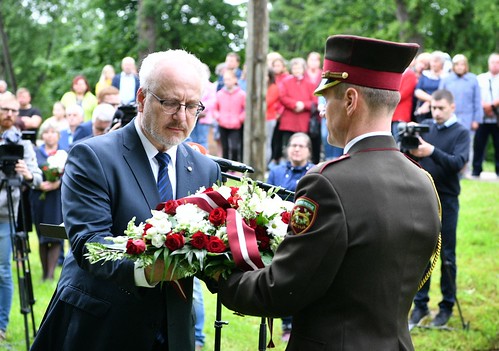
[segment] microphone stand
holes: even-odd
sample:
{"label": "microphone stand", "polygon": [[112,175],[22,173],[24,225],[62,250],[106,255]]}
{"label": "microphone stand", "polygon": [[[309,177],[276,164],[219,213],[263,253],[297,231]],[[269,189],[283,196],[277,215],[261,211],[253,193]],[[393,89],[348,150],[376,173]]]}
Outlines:
{"label": "microphone stand", "polygon": [[[222,305],[219,293],[217,294],[216,319],[214,325],[215,330],[214,351],[220,351],[221,341],[221,328],[229,323],[221,320],[222,316]],[[295,193],[286,189],[277,187],[273,185],[259,181],[252,180],[260,187],[265,190],[268,190],[272,188],[277,188],[277,195],[284,199],[289,198],[293,199]],[[261,321],[259,330],[259,334],[258,351],[266,351],[266,341],[267,337],[266,328],[267,328],[266,321],[266,317],[261,317]],[[232,179],[237,181],[241,181],[242,177],[227,173],[231,169],[225,165],[218,164],[221,168],[222,172],[222,178],[224,182],[228,179]]]}

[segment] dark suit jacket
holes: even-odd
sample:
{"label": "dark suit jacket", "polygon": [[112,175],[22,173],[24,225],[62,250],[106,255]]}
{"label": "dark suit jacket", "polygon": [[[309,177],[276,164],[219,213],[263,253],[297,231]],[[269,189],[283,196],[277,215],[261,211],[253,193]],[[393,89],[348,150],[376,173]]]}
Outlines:
{"label": "dark suit jacket", "polygon": [[76,129],[73,138],[73,143],[77,141],[85,138],[91,135],[92,135],[92,121],[88,121],[81,123]]}
{"label": "dark suit jacket", "polygon": [[435,246],[440,228],[439,201],[429,175],[399,152],[392,136],[376,136],[361,140],[352,147],[349,157],[317,166],[299,181],[294,203],[303,200],[309,204],[316,203],[315,216],[309,215],[310,227],[299,235],[290,231],[279,248],[270,266],[258,271],[232,274],[227,280],[220,281],[220,293],[224,304],[229,308],[245,314],[280,317],[290,315],[294,316],[291,336],[286,351],[393,350],[413,350],[408,328],[408,315],[413,298]]}
{"label": "dark suit jacket", "polygon": [[[125,260],[92,265],[85,258],[85,243],[95,241],[103,242],[106,236],[121,235],[132,217],[136,216],[136,223],[143,221],[151,216],[150,209],[154,209],[160,200],[155,181],[149,162],[133,123],[129,124],[122,129],[75,144],[71,149],[63,178],[62,195],[64,221],[72,249],[67,255],[58,285],[34,343],[32,350],[105,351],[114,350],[125,351],[150,350],[162,323],[167,323],[169,351],[194,351],[194,321],[192,313],[192,279],[181,280],[187,299],[183,300],[170,282],[154,288],[142,288],[134,285],[134,262]],[[214,162],[182,143],[178,148],[176,165],[177,197],[184,197],[193,193],[202,186],[210,186],[220,178],[220,169]]]}

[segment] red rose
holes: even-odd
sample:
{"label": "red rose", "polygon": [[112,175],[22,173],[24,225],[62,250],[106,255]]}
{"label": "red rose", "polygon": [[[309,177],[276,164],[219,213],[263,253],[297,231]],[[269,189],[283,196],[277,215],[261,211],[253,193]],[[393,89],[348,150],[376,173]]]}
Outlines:
{"label": "red rose", "polygon": [[154,226],[149,223],[146,223],[144,227],[143,233],[142,236],[145,236],[147,234],[147,230],[153,227]]}
{"label": "red rose", "polygon": [[236,196],[238,192],[239,188],[237,187],[230,187],[231,189],[231,196]]}
{"label": "red rose", "polygon": [[253,219],[246,220],[246,224],[250,227],[254,229],[257,227],[257,223],[255,218],[251,218]]}
{"label": "red rose", "polygon": [[257,240],[260,251],[264,251],[270,248],[270,239],[265,228],[261,226],[256,226],[255,230],[256,240]]}
{"label": "red rose", "polygon": [[207,247],[207,251],[213,253],[221,253],[225,251],[226,249],[226,247],[223,241],[217,237],[213,236],[211,236],[208,243]]}
{"label": "red rose", "polygon": [[215,226],[219,226],[225,223],[226,218],[226,214],[225,210],[219,207],[212,210],[209,215],[209,221]]}
{"label": "red rose", "polygon": [[167,200],[169,201],[165,202],[163,211],[168,214],[171,215],[175,215],[176,213],[176,209],[179,205],[177,201],[175,200]]}
{"label": "red rose", "polygon": [[239,195],[235,194],[234,196],[230,196],[227,200],[232,208],[237,209],[238,207],[238,201],[242,198]]}
{"label": "red rose", "polygon": [[126,253],[132,255],[138,255],[144,252],[146,248],[146,245],[144,241],[139,239],[130,239],[127,241],[126,248]]}
{"label": "red rose", "polygon": [[282,222],[286,223],[284,224],[289,224],[289,223],[291,216],[290,212],[286,211],[281,213],[281,218]]}
{"label": "red rose", "polygon": [[209,241],[209,239],[207,235],[200,231],[198,231],[191,236],[190,242],[193,247],[197,249],[204,249],[207,245]]}
{"label": "red rose", "polygon": [[183,247],[185,242],[184,238],[181,234],[175,233],[171,233],[173,234],[168,234],[166,237],[165,245],[170,251],[174,251]]}

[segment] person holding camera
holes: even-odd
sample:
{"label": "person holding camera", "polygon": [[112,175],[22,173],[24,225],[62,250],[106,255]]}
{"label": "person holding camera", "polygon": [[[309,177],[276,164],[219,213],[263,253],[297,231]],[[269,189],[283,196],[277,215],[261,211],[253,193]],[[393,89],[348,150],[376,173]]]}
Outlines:
{"label": "person holding camera", "polygon": [[[458,197],[460,193],[460,172],[467,162],[469,157],[470,136],[467,128],[458,122],[455,112],[454,96],[447,90],[441,89],[433,92],[430,104],[433,121],[422,122],[430,126],[429,132],[419,138],[420,144],[417,148],[409,150],[409,154],[416,157],[422,167],[430,173],[433,178],[441,202],[442,212],[442,225],[441,232],[442,238],[440,290],[443,296],[442,300],[439,304],[439,311],[430,324],[437,327],[445,325],[451,316],[456,294],[456,231],[458,219],[459,205]],[[410,329],[420,323],[430,312],[428,308],[430,280],[417,292],[414,301],[414,308],[410,316],[409,325]]]}
{"label": "person holding camera", "polygon": [[[18,144],[23,146],[24,155],[11,166],[6,159],[10,156],[1,151],[0,177],[2,181],[0,191],[0,341],[4,340],[9,320],[9,315],[11,307],[13,294],[13,285],[11,265],[12,255],[12,236],[16,226],[17,214],[21,196],[21,185],[14,188],[9,184],[9,179],[14,179],[21,180],[33,188],[39,186],[42,181],[42,172],[38,167],[34,149],[32,143],[28,140],[21,140],[21,133],[15,126],[16,120],[18,116],[20,105],[16,98],[13,94],[7,93],[0,96],[0,148],[4,149],[9,144]],[[11,195],[13,200],[12,209],[8,204],[8,196]]]}
{"label": "person holding camera", "polygon": [[489,71],[481,74],[477,77],[481,91],[482,105],[484,112],[484,116],[483,123],[480,124],[475,135],[473,148],[472,173],[472,177],[479,177],[482,171],[482,165],[484,160],[486,147],[488,142],[489,136],[492,136],[495,156],[495,172],[499,178],[499,53],[493,53],[489,56],[488,63]]}

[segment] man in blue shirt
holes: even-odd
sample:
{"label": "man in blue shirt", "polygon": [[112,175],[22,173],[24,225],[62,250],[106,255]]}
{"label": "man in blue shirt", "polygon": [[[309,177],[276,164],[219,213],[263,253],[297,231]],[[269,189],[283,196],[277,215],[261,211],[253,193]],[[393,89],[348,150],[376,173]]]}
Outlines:
{"label": "man in blue shirt", "polygon": [[[432,175],[441,202],[442,212],[442,246],[441,261],[442,261],[440,286],[443,298],[439,305],[439,312],[431,322],[433,326],[444,326],[451,316],[456,294],[456,232],[459,208],[458,196],[460,192],[460,180],[459,173],[468,161],[470,144],[470,137],[467,128],[459,123],[455,114],[454,98],[448,90],[441,89],[433,92],[431,102],[431,109],[433,120],[425,121],[430,127],[430,131],[421,138],[419,147],[409,151],[412,155],[418,158],[422,167]],[[414,308],[410,316],[409,325],[410,329],[421,322],[430,312],[428,308],[430,281],[429,279],[424,286],[418,292],[414,300]]]}

